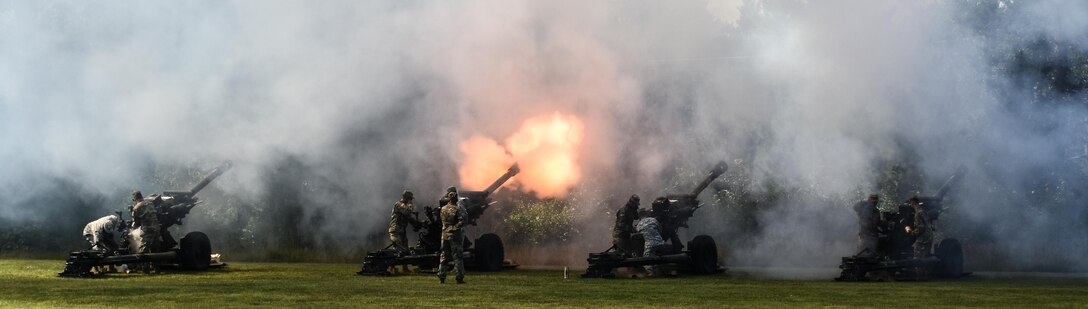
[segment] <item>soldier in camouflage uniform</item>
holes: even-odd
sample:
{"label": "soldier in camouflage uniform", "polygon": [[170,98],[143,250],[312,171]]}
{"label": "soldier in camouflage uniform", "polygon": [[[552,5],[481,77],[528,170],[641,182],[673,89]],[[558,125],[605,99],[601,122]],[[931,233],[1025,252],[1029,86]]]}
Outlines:
{"label": "soldier in camouflage uniform", "polygon": [[915,258],[923,258],[927,256],[933,241],[933,236],[932,225],[918,197],[913,195],[908,201],[908,205],[914,209],[914,216],[912,224],[905,227],[905,231],[909,234],[914,236],[915,240],[913,246]]}
{"label": "soldier in camouflage uniform", "polygon": [[440,283],[444,283],[448,269],[452,262],[456,275],[457,284],[464,284],[464,266],[462,258],[464,233],[463,228],[466,218],[464,209],[459,204],[458,196],[454,187],[450,187],[447,194],[450,202],[441,208],[441,219],[443,227],[438,276]]}
{"label": "soldier in camouflage uniform", "polygon": [[[662,236],[661,226],[659,222],[660,214],[652,211],[639,210],[640,219],[637,225],[637,232],[641,234],[644,240],[643,257],[655,257],[661,255],[669,248]],[[655,276],[662,274],[662,268],[657,265],[651,267],[652,272]],[[655,204],[660,203],[655,200]]]}
{"label": "soldier in camouflage uniform", "polygon": [[118,250],[118,246],[114,239],[113,232],[119,228],[122,223],[119,217],[115,215],[109,215],[88,223],[83,230],[83,235],[87,241],[92,245],[91,250],[111,252]]}
{"label": "soldier in camouflage uniform", "polygon": [[635,232],[634,222],[638,217],[638,208],[640,204],[640,198],[636,195],[632,195],[627,203],[617,211],[615,224],[613,230],[613,247],[619,252],[627,254],[636,252],[631,247],[631,234]]}
{"label": "soldier in camouflage uniform", "polygon": [[[135,204],[132,210],[132,217],[133,219],[132,228],[139,230],[138,247],[138,253],[152,253],[158,250],[160,239],[160,235],[159,231],[161,226],[158,220],[157,208],[152,200],[145,200],[139,190],[132,193],[133,201]],[[149,263],[144,265],[144,273],[148,272],[157,271],[157,263]]]}
{"label": "soldier in camouflage uniform", "polygon": [[408,247],[406,233],[407,225],[411,225],[417,229],[421,226],[421,222],[415,217],[416,213],[413,206],[414,196],[412,192],[407,190],[402,193],[402,198],[394,204],[392,209],[390,223],[388,231],[392,242],[397,253],[405,256],[408,252]]}
{"label": "soldier in camouflage uniform", "polygon": [[854,205],[854,209],[857,214],[859,222],[859,231],[858,252],[855,256],[862,257],[870,257],[878,255],[878,239],[880,223],[880,215],[878,207],[879,196],[875,194],[871,194],[867,200],[861,201]]}
{"label": "soldier in camouflage uniform", "polygon": [[[118,229],[123,222],[117,215],[109,215],[88,223],[83,230],[83,235],[87,241],[91,244],[91,250],[110,252],[114,252],[118,250],[119,246],[114,240],[113,232]],[[93,271],[97,273],[116,272],[114,265],[107,265],[105,266],[97,266],[93,267]]]}

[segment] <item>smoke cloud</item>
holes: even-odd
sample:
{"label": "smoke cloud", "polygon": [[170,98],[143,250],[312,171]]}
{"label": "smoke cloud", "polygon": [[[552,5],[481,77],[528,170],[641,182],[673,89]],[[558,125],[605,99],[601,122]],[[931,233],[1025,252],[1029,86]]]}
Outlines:
{"label": "smoke cloud", "polygon": [[[732,162],[729,176],[745,181],[721,180],[701,198],[707,203],[681,237],[713,234],[731,265],[829,267],[853,251],[855,223],[849,204],[873,191],[891,166],[902,162],[914,179],[899,190],[930,192],[960,164],[970,170],[941,221],[945,234],[963,239],[969,252],[999,257],[986,266],[1011,269],[1086,269],[1088,213],[1082,206],[1087,169],[1080,155],[1088,138],[1084,92],[1042,97],[1038,85],[1047,78],[1001,64],[1020,46],[1047,39],[1073,51],[1088,49],[1088,6],[1072,1],[947,3],[929,2],[711,0],[707,1],[473,1],[469,2],[403,1],[230,1],[152,2],[0,1],[0,223],[55,222],[58,235],[76,235],[84,223],[120,209],[129,190],[185,189],[221,160],[234,160],[235,167],[200,195],[208,202],[189,216],[183,229],[209,231],[215,246],[253,251],[299,248],[314,252],[353,253],[383,245],[388,210],[404,188],[414,190],[420,201],[436,200],[449,184],[480,190],[517,160],[524,171],[508,187],[571,201],[581,233],[567,261],[585,260],[578,252],[606,249],[612,212],[632,193],[650,197],[688,189],[717,160]],[[526,128],[557,119],[577,129],[557,142]],[[757,209],[745,211],[729,195],[751,196]],[[545,174],[570,168],[554,181]],[[470,234],[494,230],[495,226],[479,226]]]}

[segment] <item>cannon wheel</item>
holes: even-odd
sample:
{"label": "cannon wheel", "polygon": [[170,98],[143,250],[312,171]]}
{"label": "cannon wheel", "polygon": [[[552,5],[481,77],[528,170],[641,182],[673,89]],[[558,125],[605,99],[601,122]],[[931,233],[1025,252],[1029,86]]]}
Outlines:
{"label": "cannon wheel", "polygon": [[691,262],[688,266],[689,270],[695,274],[712,274],[718,272],[718,257],[716,244],[712,237],[707,235],[699,235],[692,239],[688,244],[688,253],[691,258]]}
{"label": "cannon wheel", "polygon": [[963,253],[961,243],[956,239],[945,239],[938,244],[934,253],[940,261],[937,265],[934,274],[939,277],[944,278],[957,278],[963,275]]}
{"label": "cannon wheel", "polygon": [[191,232],[181,239],[180,248],[178,256],[178,262],[184,270],[189,270],[201,271],[209,268],[211,256],[211,250],[210,241],[207,235],[201,232]]}
{"label": "cannon wheel", "polygon": [[502,269],[504,258],[504,247],[500,237],[493,233],[488,233],[483,235],[476,240],[474,251],[476,267],[478,271],[497,271]]}

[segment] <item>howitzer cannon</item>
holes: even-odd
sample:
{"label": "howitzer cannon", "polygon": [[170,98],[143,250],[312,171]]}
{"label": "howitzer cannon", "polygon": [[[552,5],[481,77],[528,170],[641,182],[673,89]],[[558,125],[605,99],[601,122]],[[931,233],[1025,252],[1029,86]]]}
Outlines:
{"label": "howitzer cannon", "polygon": [[[836,281],[863,281],[884,279],[907,280],[924,280],[934,276],[941,278],[956,278],[969,274],[963,271],[963,255],[961,242],[954,238],[937,240],[936,245],[929,249],[929,253],[923,257],[916,257],[913,248],[915,237],[905,231],[905,227],[913,224],[915,210],[904,202],[895,211],[881,213],[880,232],[877,238],[877,254],[870,256],[853,256],[843,257],[839,268],[843,270]],[[920,209],[931,222],[936,222],[945,208],[943,203],[946,196],[966,176],[966,169],[959,167],[932,196],[918,196],[921,205]]]}
{"label": "howitzer cannon", "polygon": [[187,191],[165,191],[161,194],[151,194],[147,198],[151,199],[156,206],[158,220],[161,224],[160,233],[163,239],[161,244],[162,248],[171,248],[178,244],[169,232],[169,227],[176,225],[182,225],[182,221],[189,213],[193,208],[202,203],[195,195],[205,187],[232,167],[231,161],[226,161],[218,166],[199,182]]}
{"label": "howitzer cannon", "polygon": [[[704,191],[712,182],[726,172],[729,166],[724,162],[719,162],[701,182],[691,192],[665,195],[669,202],[660,223],[662,238],[670,243],[671,247],[664,254],[656,256],[642,256],[642,252],[628,252],[622,248],[612,247],[602,252],[589,254],[587,271],[580,276],[584,278],[615,278],[615,268],[626,267],[641,267],[649,265],[676,264],[681,272],[692,274],[711,274],[725,271],[719,264],[716,243],[710,235],[698,235],[689,242],[685,251],[678,235],[678,228],[688,228],[688,221],[701,206],[698,195]],[[632,242],[640,245],[644,241],[640,235],[633,235]]]}
{"label": "howitzer cannon", "polygon": [[[398,254],[392,244],[380,250],[368,252],[364,259],[363,266],[357,275],[391,275],[389,267],[413,265],[421,269],[435,269],[439,264],[442,225],[439,210],[447,201],[443,198],[435,208],[425,207],[424,212],[427,218],[417,230],[421,230],[416,245],[410,248],[408,254]],[[495,271],[514,268],[518,266],[505,259],[503,243],[498,235],[491,233],[482,234],[474,243],[465,236],[463,259],[466,269],[478,271]],[[518,165],[514,164],[503,175],[482,191],[458,191],[461,207],[465,208],[467,224],[476,225],[477,219],[494,203],[489,196],[496,191],[506,182],[520,172]]]}
{"label": "howitzer cannon", "polygon": [[490,199],[490,195],[500,188],[503,184],[520,172],[520,169],[517,164],[514,164],[501,176],[490,185],[482,191],[463,191],[458,193],[461,198],[461,205],[465,208],[467,215],[466,222],[472,225],[476,225],[476,221],[484,212],[487,208],[495,203]]}
{"label": "howitzer cannon", "polygon": [[[170,235],[168,228],[177,225],[182,225],[182,221],[194,207],[202,203],[195,195],[210,183],[232,167],[232,163],[228,161],[220,165],[188,191],[165,191],[161,194],[152,194],[146,197],[156,208],[160,229],[161,242],[159,247],[154,249],[152,253],[133,254],[135,242],[129,228],[131,221],[123,220],[118,229],[121,233],[121,246],[117,251],[109,252],[94,250],[75,251],[70,253],[65,269],[57,275],[68,277],[89,277],[93,275],[91,269],[96,266],[154,262],[167,267],[176,267],[187,270],[205,270],[211,267],[219,267],[227,265],[212,257],[210,239],[206,234],[196,231],[187,234],[179,242]],[[123,212],[117,212],[118,216],[123,218]]]}

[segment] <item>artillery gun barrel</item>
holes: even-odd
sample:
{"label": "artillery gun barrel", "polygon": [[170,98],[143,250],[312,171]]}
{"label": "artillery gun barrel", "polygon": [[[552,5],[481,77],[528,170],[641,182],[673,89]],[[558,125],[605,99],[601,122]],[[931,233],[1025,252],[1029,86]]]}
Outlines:
{"label": "artillery gun barrel", "polygon": [[692,196],[697,196],[704,190],[717,178],[726,172],[728,168],[728,166],[724,161],[720,161],[711,171],[709,175],[700,183],[699,183],[691,193]]}
{"label": "artillery gun barrel", "polygon": [[500,177],[484,190],[485,195],[489,195],[494,192],[500,187],[507,181],[511,178],[518,174],[520,171],[519,167],[517,163],[515,163],[509,168],[507,172]]}
{"label": "artillery gun barrel", "polygon": [[943,197],[950,191],[952,187],[958,184],[966,174],[966,170],[963,166],[959,166],[955,172],[938,190],[935,196],[936,200],[943,200]]}
{"label": "artillery gun barrel", "polygon": [[216,167],[212,172],[201,181],[194,186],[189,192],[190,195],[195,195],[214,180],[232,167],[232,161],[225,161],[225,162]]}

